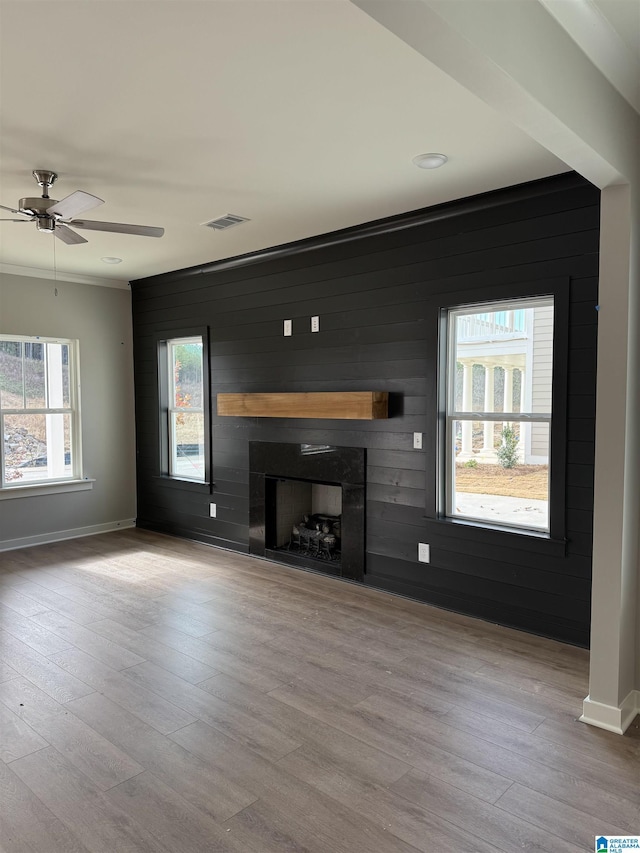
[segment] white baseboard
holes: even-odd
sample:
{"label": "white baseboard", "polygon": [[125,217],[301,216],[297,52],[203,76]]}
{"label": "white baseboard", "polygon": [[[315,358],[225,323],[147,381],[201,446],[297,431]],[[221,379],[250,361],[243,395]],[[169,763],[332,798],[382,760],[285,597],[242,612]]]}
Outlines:
{"label": "white baseboard", "polygon": [[0,541],[0,552],[44,544],[103,533],[122,529],[135,527],[135,518],[110,522],[73,529],[52,532],[38,535],[8,540]]}
{"label": "white baseboard", "polygon": [[588,695],[583,704],[583,713],[579,721],[619,734],[623,734],[631,723],[640,712],[640,690],[632,690],[619,706],[613,706],[594,701]]}

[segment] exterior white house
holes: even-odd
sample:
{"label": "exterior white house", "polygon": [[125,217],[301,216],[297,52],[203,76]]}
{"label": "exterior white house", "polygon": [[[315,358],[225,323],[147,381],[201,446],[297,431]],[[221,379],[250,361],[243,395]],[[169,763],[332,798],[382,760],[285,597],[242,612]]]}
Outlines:
{"label": "exterior white house", "polygon": [[[549,426],[544,420],[518,423],[521,413],[550,417],[551,403],[553,345],[553,305],[547,301],[533,307],[460,314],[456,317],[455,356],[458,367],[456,383],[456,408],[463,412],[478,412],[478,421],[461,421],[456,459],[461,462],[475,459],[480,463],[497,463],[496,451],[500,444],[504,425],[513,423],[519,436],[518,457],[523,464],[547,464],[549,456]],[[515,418],[502,421],[484,420],[483,414],[513,413]]]}

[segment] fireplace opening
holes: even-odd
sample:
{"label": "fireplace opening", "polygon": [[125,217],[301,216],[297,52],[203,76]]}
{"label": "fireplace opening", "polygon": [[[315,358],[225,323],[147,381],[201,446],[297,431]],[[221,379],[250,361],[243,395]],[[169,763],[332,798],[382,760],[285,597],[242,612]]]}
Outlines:
{"label": "fireplace opening", "polygon": [[366,457],[364,449],[329,445],[291,444],[271,442],[249,442],[250,477],[250,524],[249,553],[281,563],[363,582],[365,570],[365,487]]}
{"label": "fireplace opening", "polygon": [[341,560],[342,526],[342,489],[340,485],[298,480],[267,477],[266,488],[275,509],[265,532],[267,548],[292,554],[308,559],[336,564],[334,568],[339,568]]}

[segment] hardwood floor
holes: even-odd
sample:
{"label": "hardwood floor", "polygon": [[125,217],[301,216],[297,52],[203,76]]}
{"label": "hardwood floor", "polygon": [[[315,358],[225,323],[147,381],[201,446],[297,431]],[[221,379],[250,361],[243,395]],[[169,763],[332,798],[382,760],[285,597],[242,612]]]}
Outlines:
{"label": "hardwood floor", "polygon": [[410,853],[439,850],[467,853],[592,850],[595,834],[634,834],[640,830],[640,729],[637,721],[623,738],[576,722],[588,689],[585,651],[339,581],[177,539],[131,530],[0,554],[0,850],[4,853],[203,853],[208,850],[241,853]]}

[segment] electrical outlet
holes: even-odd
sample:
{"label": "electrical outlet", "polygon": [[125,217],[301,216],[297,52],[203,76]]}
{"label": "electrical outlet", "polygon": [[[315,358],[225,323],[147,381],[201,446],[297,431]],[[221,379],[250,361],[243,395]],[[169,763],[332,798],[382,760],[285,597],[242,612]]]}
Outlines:
{"label": "electrical outlet", "polygon": [[319,316],[314,316],[312,317],[311,318],[311,332],[319,332]]}
{"label": "electrical outlet", "polygon": [[419,450],[423,449],[423,434],[420,432],[413,432],[413,448]]}
{"label": "electrical outlet", "polygon": [[285,319],[283,325],[283,336],[292,336],[292,319]]}
{"label": "electrical outlet", "polygon": [[423,543],[418,543],[418,561],[425,563],[430,563],[430,548],[429,544]]}
{"label": "electrical outlet", "polygon": [[216,503],[210,503],[209,508],[209,517],[212,518],[216,518],[217,516],[217,507]]}

